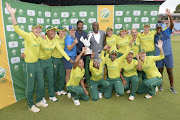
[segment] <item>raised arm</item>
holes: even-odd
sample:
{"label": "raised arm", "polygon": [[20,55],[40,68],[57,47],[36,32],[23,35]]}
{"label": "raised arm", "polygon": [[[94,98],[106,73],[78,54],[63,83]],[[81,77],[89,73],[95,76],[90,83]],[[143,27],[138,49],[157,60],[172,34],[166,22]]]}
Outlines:
{"label": "raised arm", "polygon": [[12,25],[16,25],[17,23],[15,15],[16,11],[16,8],[14,9],[13,10],[8,2],[4,3],[6,4],[6,8],[7,8],[11,16],[12,21]]}
{"label": "raised arm", "polygon": [[78,65],[78,63],[81,57],[84,53],[86,49],[87,48],[83,47],[81,53],[76,57],[73,67],[74,70]]}
{"label": "raised arm", "polygon": [[131,50],[132,44],[133,41],[130,41],[130,45],[129,46],[126,50],[124,54],[120,57],[118,59],[120,63],[121,65],[124,60],[125,60],[128,55],[130,50]]}
{"label": "raised arm", "polygon": [[166,9],[166,13],[165,14],[169,17],[170,21],[170,30],[172,30],[174,25],[171,13],[170,14],[170,9]]}
{"label": "raised arm", "polygon": [[142,71],[142,67],[140,62],[139,55],[136,55],[137,60],[138,64],[137,63],[136,68],[138,71]]}
{"label": "raised arm", "polygon": [[162,46],[163,45],[163,41],[162,40],[158,40],[158,44],[155,45],[159,48],[160,54],[159,56],[150,56],[153,61],[158,61],[164,58],[164,54]]}

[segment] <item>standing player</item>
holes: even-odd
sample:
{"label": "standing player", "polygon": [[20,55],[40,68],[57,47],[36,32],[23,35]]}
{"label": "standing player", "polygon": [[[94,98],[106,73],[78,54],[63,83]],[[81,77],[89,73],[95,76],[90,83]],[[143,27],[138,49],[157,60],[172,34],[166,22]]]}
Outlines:
{"label": "standing player", "polygon": [[[67,93],[64,91],[65,79],[65,70],[64,66],[63,55],[59,52],[57,48],[55,48],[52,53],[53,60],[54,76],[54,89],[57,95],[64,95]],[[65,39],[67,29],[61,26],[58,29],[57,35],[55,37],[59,43],[59,44],[64,51],[65,43],[64,41]]]}
{"label": "standing player", "polygon": [[[165,56],[166,57],[162,60],[158,61],[157,62],[156,64],[158,68],[160,73],[163,75],[164,65],[166,66],[167,72],[169,77],[170,85],[171,86],[170,89],[171,92],[176,94],[177,93],[175,89],[174,90],[173,82],[174,78],[173,73],[173,65],[174,67],[173,58],[171,42],[171,35],[174,24],[172,18],[170,11],[171,10],[166,9],[166,15],[169,17],[170,21],[170,26],[166,29],[163,31],[162,30],[162,24],[157,24],[156,27],[157,33],[154,38],[155,39],[155,43],[157,43],[159,39],[163,41],[163,49]],[[156,46],[156,55],[159,55],[160,53],[160,52]],[[159,89],[159,90],[163,91],[163,85],[161,85]]]}
{"label": "standing player", "polygon": [[[8,10],[11,16],[13,27],[16,33],[21,36],[24,40],[26,44],[26,50],[25,63],[24,67],[26,71],[25,72],[25,95],[28,105],[30,111],[35,112],[39,112],[40,110],[40,109],[35,106],[48,107],[47,106],[49,105],[47,103],[43,103],[42,101],[43,95],[44,81],[43,77],[42,70],[40,67],[40,63],[38,62],[38,58],[40,47],[40,46],[42,43],[42,38],[40,37],[42,29],[42,26],[38,24],[32,26],[32,32],[28,33],[20,29],[18,25],[15,17],[16,9],[12,9],[9,3],[6,3],[6,7]],[[36,79],[37,85],[37,93],[36,106],[34,104],[33,97],[34,83]]]}

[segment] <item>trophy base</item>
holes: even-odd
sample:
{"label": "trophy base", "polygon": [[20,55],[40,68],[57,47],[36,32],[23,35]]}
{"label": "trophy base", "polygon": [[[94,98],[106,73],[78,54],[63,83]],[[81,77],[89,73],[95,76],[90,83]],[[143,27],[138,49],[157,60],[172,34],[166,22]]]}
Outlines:
{"label": "trophy base", "polygon": [[91,55],[92,54],[92,50],[86,50],[84,54],[87,55]]}

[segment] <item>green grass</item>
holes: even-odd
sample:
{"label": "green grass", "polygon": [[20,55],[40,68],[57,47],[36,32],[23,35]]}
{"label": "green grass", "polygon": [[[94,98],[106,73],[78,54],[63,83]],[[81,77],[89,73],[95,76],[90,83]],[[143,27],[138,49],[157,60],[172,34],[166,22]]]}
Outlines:
{"label": "green grass", "polygon": [[164,77],[163,81],[164,87],[164,92],[159,91],[152,99],[145,99],[144,96],[145,94],[141,95],[137,95],[134,101],[128,101],[128,95],[126,94],[120,97],[117,97],[113,94],[112,98],[108,99],[103,98],[97,101],[91,101],[93,100],[85,101],[81,101],[81,106],[74,106],[72,99],[68,99],[67,96],[58,96],[59,101],[54,103],[54,102],[48,100],[49,107],[45,108],[41,108],[40,113],[33,113],[28,110],[26,100],[23,100],[19,102],[7,107],[0,110],[0,120],[58,120],[56,119],[63,120],[119,120],[179,120],[180,118],[180,80],[179,81],[180,76],[179,72],[180,68],[180,59],[179,55],[180,49],[180,41],[174,40],[173,39],[172,43],[174,58],[174,84],[178,94],[172,94],[169,90],[170,86],[166,71],[164,73]]}

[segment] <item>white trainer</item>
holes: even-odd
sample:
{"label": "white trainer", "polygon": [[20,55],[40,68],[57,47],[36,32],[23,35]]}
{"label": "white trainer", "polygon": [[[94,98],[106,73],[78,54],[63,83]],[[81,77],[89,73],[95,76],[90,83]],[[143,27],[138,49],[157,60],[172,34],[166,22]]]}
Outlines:
{"label": "white trainer", "polygon": [[70,98],[71,98],[71,93],[67,93],[67,97]]}
{"label": "white trainer", "polygon": [[57,90],[56,95],[60,95],[59,96],[62,94],[60,93],[62,92],[58,91]]}
{"label": "white trainer", "polygon": [[36,106],[40,107],[38,106],[43,107],[47,107],[48,105],[49,104],[42,102],[44,101],[39,101],[41,102],[36,103]]}
{"label": "white trainer", "polygon": [[47,103],[46,99],[45,98],[44,96],[42,100],[43,103]]}
{"label": "white trainer", "polygon": [[41,110],[34,105],[30,108],[29,109],[29,110],[35,113],[39,112]]}
{"label": "white trainer", "polygon": [[126,93],[129,94],[130,94],[130,90],[127,90]]}
{"label": "white trainer", "polygon": [[68,93],[63,90],[61,91],[60,91],[62,95],[66,95]]}
{"label": "white trainer", "polygon": [[76,106],[80,105],[80,104],[79,100],[75,100],[72,98],[74,102],[74,103]]}
{"label": "white trainer", "polygon": [[117,98],[118,97],[121,95],[116,94]]}
{"label": "white trainer", "polygon": [[53,100],[51,101],[55,102],[59,100],[55,97],[49,97],[49,100]]}
{"label": "white trainer", "polygon": [[129,100],[132,100],[130,101],[134,100],[135,97],[131,95],[129,96]]}
{"label": "white trainer", "polygon": [[151,96],[148,94],[144,97],[148,99],[151,98],[153,97]]}
{"label": "white trainer", "polygon": [[102,94],[104,93],[100,93],[99,91],[99,98],[102,98]]}
{"label": "white trainer", "polygon": [[158,87],[156,86],[155,91],[157,94],[158,91]]}

